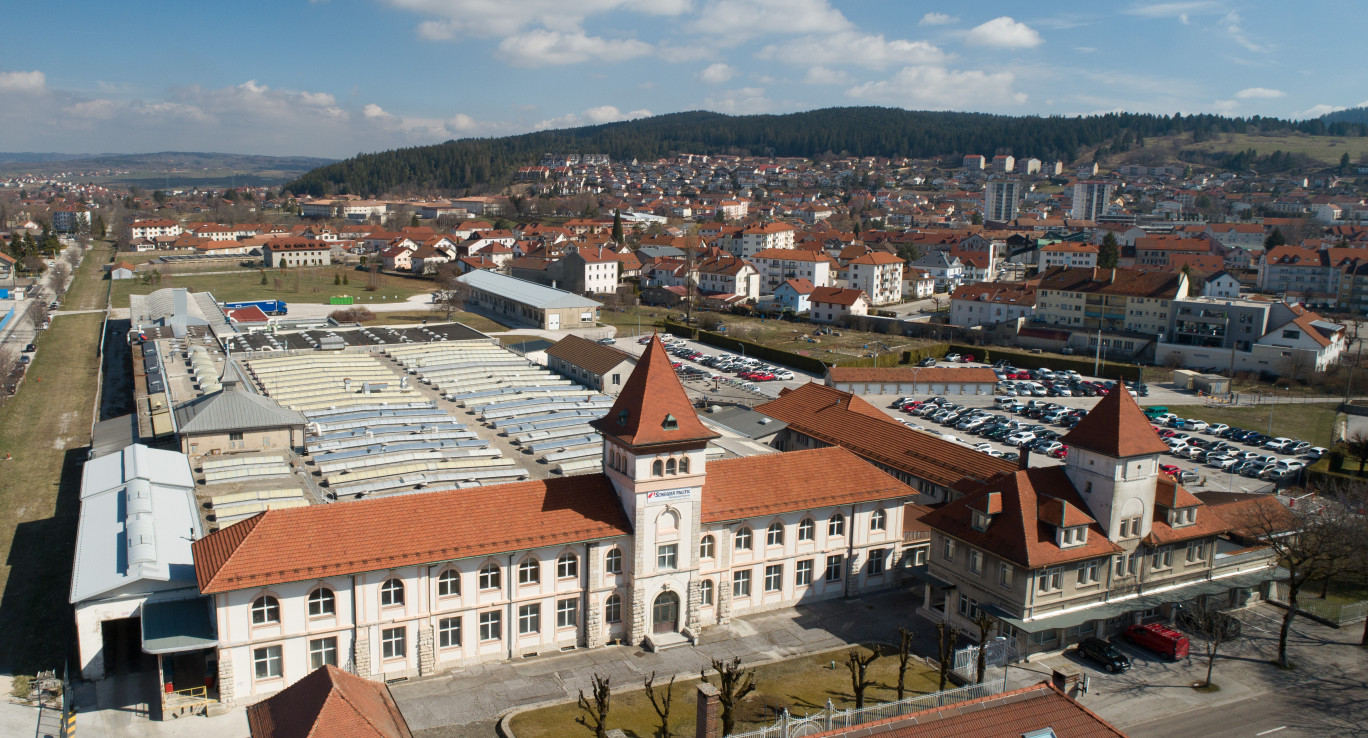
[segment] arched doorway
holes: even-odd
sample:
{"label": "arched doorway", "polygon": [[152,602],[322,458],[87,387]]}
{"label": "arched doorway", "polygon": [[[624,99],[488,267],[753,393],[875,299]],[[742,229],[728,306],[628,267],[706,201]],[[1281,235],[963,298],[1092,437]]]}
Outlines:
{"label": "arched doorway", "polygon": [[652,621],[654,633],[678,632],[679,607],[680,601],[678,596],[675,592],[667,590],[663,592],[654,600]]}

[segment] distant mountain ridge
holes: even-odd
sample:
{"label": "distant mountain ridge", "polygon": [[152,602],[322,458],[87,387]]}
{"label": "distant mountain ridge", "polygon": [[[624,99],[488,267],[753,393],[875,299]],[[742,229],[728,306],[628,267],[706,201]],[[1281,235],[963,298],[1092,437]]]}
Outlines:
{"label": "distant mountain ridge", "polygon": [[363,195],[448,192],[506,183],[518,167],[534,164],[544,152],[605,153],[616,160],[651,159],[685,153],[816,157],[824,154],[913,158],[1002,153],[1073,162],[1083,151],[1106,143],[1191,132],[1194,136],[1246,131],[1298,131],[1309,134],[1365,135],[1368,125],[1315,120],[1294,122],[1262,117],[1230,118],[1214,115],[1171,116],[1123,113],[1069,118],[916,111],[873,107],[848,107],[779,115],[732,116],[704,111],[684,112],[621,122],[495,138],[455,140],[436,145],[365,154],[313,170],[285,186],[294,193],[318,196],[345,193]]}
{"label": "distant mountain ridge", "polygon": [[208,152],[155,152],[134,154],[84,154],[78,155],[17,153],[0,155],[0,174],[11,176],[25,175],[50,176],[65,172],[88,172],[104,170],[117,170],[125,174],[88,178],[96,181],[154,187],[238,186],[275,186],[337,160],[316,157],[255,155]]}
{"label": "distant mountain ridge", "polygon": [[1343,110],[1336,111],[1322,115],[1319,119],[1329,124],[1338,123],[1347,123],[1368,124],[1368,107],[1354,107]]}

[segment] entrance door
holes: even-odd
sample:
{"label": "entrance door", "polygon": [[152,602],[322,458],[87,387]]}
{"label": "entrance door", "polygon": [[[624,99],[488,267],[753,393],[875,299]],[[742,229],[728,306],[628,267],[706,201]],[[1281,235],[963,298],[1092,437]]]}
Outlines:
{"label": "entrance door", "polygon": [[677,594],[672,591],[664,591],[656,599],[653,606],[653,633],[659,633],[675,632],[678,630],[679,598]]}
{"label": "entrance door", "polygon": [[558,330],[560,327],[560,317],[559,313],[551,313],[547,315],[547,330]]}

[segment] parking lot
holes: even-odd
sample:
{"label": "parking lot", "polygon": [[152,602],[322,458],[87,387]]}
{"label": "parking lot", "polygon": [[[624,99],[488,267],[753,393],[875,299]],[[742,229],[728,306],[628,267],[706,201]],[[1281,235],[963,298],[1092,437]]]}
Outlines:
{"label": "parking lot", "polygon": [[[722,357],[747,358],[736,352],[729,352],[695,341],[662,335],[662,339],[671,351],[672,363],[680,364],[677,370],[691,399],[699,400],[735,402],[748,405],[758,404],[778,396],[784,387],[793,388],[812,381],[822,382],[822,377],[791,368],[756,361],[758,365],[787,372],[787,376],[779,375],[772,379],[747,380],[740,377],[744,367],[736,366],[729,369],[714,368],[702,363],[703,359]],[[641,338],[624,338],[617,341],[615,347],[639,357],[646,345]],[[687,358],[679,354],[686,350],[700,355],[698,359]]]}

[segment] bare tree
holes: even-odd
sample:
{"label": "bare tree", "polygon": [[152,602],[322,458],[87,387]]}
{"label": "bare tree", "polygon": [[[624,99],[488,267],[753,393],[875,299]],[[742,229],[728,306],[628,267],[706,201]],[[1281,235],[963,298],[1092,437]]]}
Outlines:
{"label": "bare tree", "polygon": [[900,625],[898,629],[899,636],[897,654],[899,661],[896,691],[898,702],[905,698],[905,678],[912,656],[912,649],[915,633]]}
{"label": "bare tree", "polygon": [[579,690],[578,701],[578,706],[583,713],[575,718],[575,722],[584,726],[594,733],[595,738],[607,738],[607,732],[606,723],[610,708],[611,695],[610,678],[596,674],[593,677],[593,694],[592,703],[586,697],[583,690]]}
{"label": "bare tree", "polygon": [[18,357],[15,351],[9,346],[0,346],[0,383],[6,386],[0,388],[0,405],[8,398],[8,392],[6,388],[18,365]]}
{"label": "bare tree", "polygon": [[1301,498],[1296,507],[1285,507],[1271,496],[1252,501],[1236,514],[1234,522],[1249,537],[1257,539],[1271,549],[1281,565],[1288,573],[1285,579],[1287,606],[1281,625],[1276,663],[1281,668],[1291,668],[1287,653],[1287,642],[1292,624],[1298,612],[1300,592],[1306,583],[1336,576],[1347,569],[1362,541],[1354,540],[1361,525],[1338,498],[1319,496]]}
{"label": "bare tree", "polygon": [[658,738],[670,738],[671,734],[669,722],[675,677],[671,676],[670,680],[663,691],[658,692],[654,687],[655,674],[654,670],[644,681],[644,686],[649,700],[660,721],[660,725],[657,732]]}
{"label": "bare tree", "polygon": [[938,640],[939,680],[938,691],[944,691],[948,682],[955,650],[961,631],[944,620],[936,624]]}
{"label": "bare tree", "polygon": [[52,287],[55,293],[60,294],[63,292],[66,285],[71,274],[71,265],[65,260],[59,260],[54,263],[50,270]]}
{"label": "bare tree", "polygon": [[1361,477],[1364,473],[1365,465],[1368,465],[1368,435],[1361,431],[1354,431],[1344,442],[1345,453],[1350,456],[1358,460],[1359,464],[1358,473]]}
{"label": "bare tree", "polygon": [[1240,630],[1239,621],[1232,616],[1213,606],[1208,607],[1185,610],[1184,627],[1202,642],[1207,662],[1206,676],[1202,686],[1208,688],[1212,686],[1212,677],[1214,661],[1221,646],[1238,638]]}
{"label": "bare tree", "polygon": [[881,656],[880,648],[876,647],[869,651],[868,655],[862,657],[857,648],[852,648],[848,653],[846,664],[850,674],[851,684],[855,702],[855,709],[860,709],[864,707],[866,689],[875,682],[868,677],[868,668],[870,664]]}
{"label": "bare tree", "polygon": [[735,657],[730,661],[711,659],[711,668],[717,672],[718,677],[716,685],[707,676],[706,669],[700,672],[700,679],[718,689],[721,708],[722,735],[728,735],[733,732],[736,708],[744,698],[759,686],[755,670],[743,670],[740,665],[740,657]]}
{"label": "bare tree", "polygon": [[986,651],[988,644],[988,639],[996,628],[997,621],[985,612],[980,611],[978,615],[974,618],[974,622],[979,631],[979,635],[976,653],[976,684],[982,684],[986,667]]}

